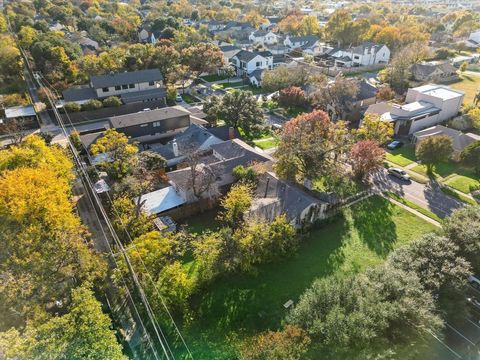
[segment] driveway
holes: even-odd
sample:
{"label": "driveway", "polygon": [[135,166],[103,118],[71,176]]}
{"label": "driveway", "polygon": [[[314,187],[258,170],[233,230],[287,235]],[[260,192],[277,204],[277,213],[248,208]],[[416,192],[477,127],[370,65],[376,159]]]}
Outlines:
{"label": "driveway", "polygon": [[386,169],[381,169],[371,177],[375,189],[382,191],[391,191],[420,206],[429,210],[440,217],[445,217],[451,214],[452,211],[463,206],[462,202],[443,193],[437,183],[433,182],[426,184],[422,184],[414,181],[406,182],[389,175]]}

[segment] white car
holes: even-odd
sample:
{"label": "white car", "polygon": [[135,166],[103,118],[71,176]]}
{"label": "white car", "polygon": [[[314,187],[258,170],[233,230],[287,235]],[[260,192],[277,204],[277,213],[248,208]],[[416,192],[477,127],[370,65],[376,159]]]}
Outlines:
{"label": "white car", "polygon": [[182,96],[179,94],[177,94],[176,99],[175,97],[176,102],[182,102],[183,100]]}
{"label": "white car", "polygon": [[410,177],[403,169],[395,168],[391,167],[393,168],[389,168],[388,171],[389,174],[398,178],[405,181],[410,181]]}
{"label": "white car", "polygon": [[480,279],[473,275],[471,275],[468,277],[468,281],[470,284],[471,285],[477,289],[479,289],[480,291]]}

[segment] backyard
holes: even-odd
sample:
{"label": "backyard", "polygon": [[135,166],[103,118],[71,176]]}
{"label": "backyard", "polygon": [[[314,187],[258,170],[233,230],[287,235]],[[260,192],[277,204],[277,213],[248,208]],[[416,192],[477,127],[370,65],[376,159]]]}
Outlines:
{"label": "backyard", "polygon": [[473,75],[471,73],[467,74],[460,74],[460,80],[455,82],[450,83],[447,85],[457,90],[461,90],[465,92],[464,104],[471,104],[478,89],[480,89],[480,73],[477,75]]}
{"label": "backyard", "polygon": [[[380,197],[374,196],[355,205],[327,224],[305,236],[298,251],[294,256],[261,266],[252,274],[232,274],[218,280],[193,299],[192,313],[188,316],[189,324],[184,324],[183,331],[196,359],[230,359],[235,345],[242,338],[267,329],[277,329],[286,314],[283,304],[291,299],[295,302],[308,286],[317,278],[359,272],[381,263],[391,251],[426,233],[434,230],[434,226]],[[186,226],[196,231],[218,226],[215,220],[195,217]]]}

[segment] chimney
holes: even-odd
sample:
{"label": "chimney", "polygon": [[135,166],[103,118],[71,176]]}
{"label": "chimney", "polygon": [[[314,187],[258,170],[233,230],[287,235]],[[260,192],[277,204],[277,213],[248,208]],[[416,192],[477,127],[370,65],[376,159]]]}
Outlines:
{"label": "chimney", "polygon": [[178,157],[179,156],[179,152],[178,145],[175,139],[174,139],[172,143],[173,152],[175,157]]}
{"label": "chimney", "polygon": [[232,140],[235,138],[235,131],[233,127],[229,127],[228,134],[229,139]]}

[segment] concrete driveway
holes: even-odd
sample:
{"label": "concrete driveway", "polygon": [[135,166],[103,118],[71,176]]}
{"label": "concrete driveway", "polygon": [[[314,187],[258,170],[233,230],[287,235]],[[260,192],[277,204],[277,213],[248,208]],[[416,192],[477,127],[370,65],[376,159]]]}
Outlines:
{"label": "concrete driveway", "polygon": [[427,184],[422,184],[414,181],[408,182],[403,181],[388,174],[387,169],[382,169],[373,175],[371,179],[376,190],[383,191],[391,191],[420,206],[431,211],[432,212],[442,218],[448,216],[453,210],[463,206],[462,202],[441,192],[440,186],[435,182],[431,182]]}

